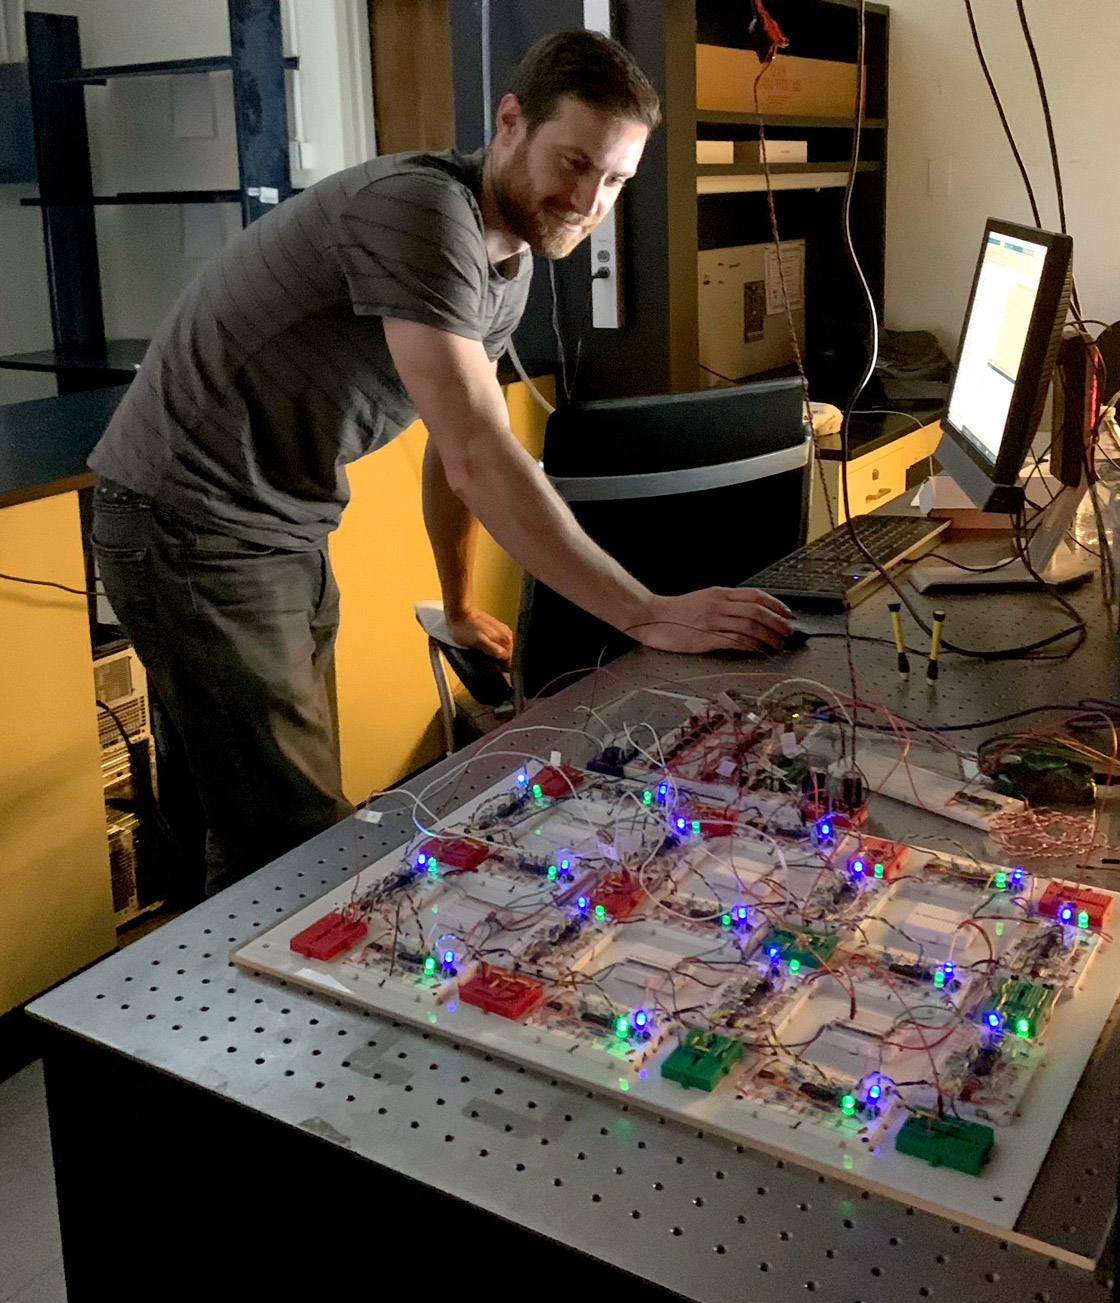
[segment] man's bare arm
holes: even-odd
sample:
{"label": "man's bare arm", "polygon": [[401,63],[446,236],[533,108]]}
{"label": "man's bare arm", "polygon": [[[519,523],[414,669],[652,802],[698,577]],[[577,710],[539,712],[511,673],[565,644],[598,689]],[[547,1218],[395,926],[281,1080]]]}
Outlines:
{"label": "man's bare arm", "polygon": [[677,597],[654,595],[597,546],[581,529],[533,459],[512,436],[501,390],[481,344],[417,323],[386,318],[385,335],[394,363],[439,455],[449,488],[513,558],[533,575],[586,610],[648,645],[676,651],[703,651],[726,647],[779,647],[788,629],[785,606],[757,590],[707,589]]}

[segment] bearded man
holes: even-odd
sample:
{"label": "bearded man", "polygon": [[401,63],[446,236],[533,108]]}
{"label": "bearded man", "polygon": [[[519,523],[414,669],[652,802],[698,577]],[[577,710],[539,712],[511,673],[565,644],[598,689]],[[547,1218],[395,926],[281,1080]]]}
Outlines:
{"label": "bearded man", "polygon": [[648,646],[685,652],[782,645],[788,610],[756,590],[712,589],[665,598],[639,584],[586,536],[511,431],[495,368],[523,312],[534,254],[563,258],[604,218],[636,168],[660,113],[657,94],[621,44],[578,30],[550,36],[529,50],[497,108],[495,136],[484,151],[404,154],[377,158],[319,182],[245,229],[188,287],[164,323],[89,464],[97,473],[92,543],[106,591],[148,674],[161,729],[185,757],[206,824],[207,890],[210,894],[353,813],[342,792],[325,679],[338,622],[338,596],[326,549],[349,495],[345,465],[382,446],[419,416],[429,432],[423,476],[423,510],[454,640],[508,661],[513,634],[472,601],[470,578],[474,522],[478,520],[519,564],[550,587]]}

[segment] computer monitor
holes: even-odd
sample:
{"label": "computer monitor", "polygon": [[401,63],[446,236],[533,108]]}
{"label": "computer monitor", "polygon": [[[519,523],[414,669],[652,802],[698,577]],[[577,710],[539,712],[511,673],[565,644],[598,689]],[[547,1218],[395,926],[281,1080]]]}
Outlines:
{"label": "computer monitor", "polygon": [[[1016,516],[1023,511],[1025,496],[1021,473],[1039,428],[1068,316],[1071,282],[1072,238],[996,219],[987,220],[964,321],[936,458],[979,510]],[[1073,457],[1052,458],[1051,474],[1065,485],[1032,528],[1027,548],[1030,565],[1017,561],[982,574],[924,561],[909,576],[916,587],[1034,583],[1036,574],[1056,583],[1078,579],[1092,570],[1083,558],[1074,558],[1062,544],[1085,488],[1084,457],[1079,448]]]}
{"label": "computer monitor", "polygon": [[[743,578],[805,543],[812,464],[812,435],[805,422],[802,383],[795,376],[694,392],[591,401],[561,408],[548,418],[542,466],[586,533],[652,590],[672,595],[712,585],[736,586]],[[613,659],[634,645],[634,641],[537,582],[531,600],[525,603],[518,643],[521,675],[527,696],[569,685],[576,673]]]}

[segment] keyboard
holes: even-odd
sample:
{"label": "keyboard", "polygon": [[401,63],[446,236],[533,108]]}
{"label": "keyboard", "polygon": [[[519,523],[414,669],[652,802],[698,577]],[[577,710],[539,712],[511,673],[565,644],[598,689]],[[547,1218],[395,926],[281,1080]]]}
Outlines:
{"label": "keyboard", "polygon": [[[759,588],[785,601],[822,610],[841,610],[858,604],[880,584],[881,576],[853,538],[847,522],[775,562],[743,582],[740,586]],[[930,550],[938,536],[948,527],[949,521],[932,521],[925,517],[873,515],[857,517],[851,522],[864,546],[883,567],[889,570]]]}

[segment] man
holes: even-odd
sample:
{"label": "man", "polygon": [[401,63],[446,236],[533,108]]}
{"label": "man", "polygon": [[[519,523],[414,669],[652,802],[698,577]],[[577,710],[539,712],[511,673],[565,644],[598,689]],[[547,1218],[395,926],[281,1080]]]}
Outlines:
{"label": "man", "polygon": [[190,285],[158,332],[130,389],[89,463],[99,473],[92,538],[107,592],[143,663],[196,784],[207,828],[208,891],[216,890],[346,816],[324,681],[337,626],[338,602],[325,544],[349,495],[344,464],[384,444],[420,414],[428,431],[422,507],[455,640],[507,660],[513,644],[509,628],[473,605],[470,582],[474,522],[480,521],[517,562],[561,594],[649,646],[687,652],[782,645],[788,610],[754,590],[711,589],[670,598],[652,594],[590,541],[511,432],[495,366],[524,308],[533,253],[563,258],[602,220],[635,170],[659,114],[658,97],[625,49],[604,37],[583,31],[556,34],[530,50],[497,108],[495,138],[481,155],[417,154],[378,158],[328,178],[249,227]]}

